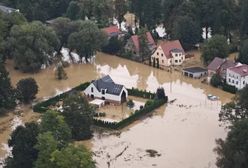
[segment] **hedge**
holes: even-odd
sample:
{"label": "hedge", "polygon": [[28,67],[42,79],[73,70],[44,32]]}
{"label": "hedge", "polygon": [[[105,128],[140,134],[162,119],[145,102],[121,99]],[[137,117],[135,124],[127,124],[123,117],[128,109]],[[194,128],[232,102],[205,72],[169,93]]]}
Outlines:
{"label": "hedge", "polygon": [[134,88],[130,89],[126,89],[128,90],[128,95],[133,96],[135,96],[148,99],[154,99],[156,94],[154,93],[149,92],[151,91],[147,92],[146,90],[141,90]]}
{"label": "hedge", "polygon": [[[148,92],[144,90],[141,90],[133,88],[131,89],[127,89],[129,95],[148,99],[152,99],[144,106],[144,108],[135,111],[132,115],[125,119],[119,122],[111,122],[95,119],[94,120],[94,124],[97,126],[113,129],[119,129],[124,127],[130,124],[142,116],[152,111],[166,103],[167,103],[168,99],[168,97],[165,98],[167,99],[154,99],[156,95],[155,93]],[[49,106],[56,104],[59,101],[64,99],[70,93],[74,91],[82,91],[86,89],[90,84],[91,83],[87,82],[75,87],[68,91],[51,98],[45,101],[38,103],[32,107],[34,112],[43,113],[49,110]]]}
{"label": "hedge", "polygon": [[50,109],[48,107],[52,105],[57,103],[59,101],[63,99],[70,93],[74,91],[81,91],[87,88],[90,84],[89,82],[85,82],[87,83],[80,84],[80,85],[75,87],[68,91],[51,98],[45,101],[38,103],[37,104],[33,106],[33,110],[34,112],[43,113]]}
{"label": "hedge", "polygon": [[237,92],[237,88],[234,86],[229,85],[225,83],[222,84],[222,89],[227,92],[229,92],[233,94],[235,94]]}
{"label": "hedge", "polygon": [[167,97],[166,99],[160,100],[153,100],[153,103],[150,104],[146,106],[142,109],[140,110],[136,110],[134,114],[123,120],[119,122],[111,122],[95,119],[94,120],[94,125],[101,127],[103,127],[111,129],[120,129],[132,123],[140,118],[140,117],[153,111],[166,103],[167,103]]}

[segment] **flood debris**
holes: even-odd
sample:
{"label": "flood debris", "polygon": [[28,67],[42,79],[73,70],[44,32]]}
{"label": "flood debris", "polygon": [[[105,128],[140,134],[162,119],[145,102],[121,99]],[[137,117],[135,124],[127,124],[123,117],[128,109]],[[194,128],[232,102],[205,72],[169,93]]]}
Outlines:
{"label": "flood debris", "polygon": [[170,101],[169,100],[169,104],[175,103],[174,102],[178,99],[174,99]]}
{"label": "flood debris", "polygon": [[146,151],[150,157],[159,157],[162,155],[159,153],[155,150],[151,149],[147,149]]}

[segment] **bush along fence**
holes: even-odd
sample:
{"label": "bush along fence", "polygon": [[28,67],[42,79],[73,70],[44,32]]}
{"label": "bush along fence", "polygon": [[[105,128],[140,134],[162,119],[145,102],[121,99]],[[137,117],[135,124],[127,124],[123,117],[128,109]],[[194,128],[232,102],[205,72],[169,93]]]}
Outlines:
{"label": "bush along fence", "polygon": [[128,125],[139,119],[141,117],[153,111],[168,102],[168,98],[164,99],[155,99],[151,101],[151,99],[149,105],[145,105],[144,108],[140,109],[141,110],[136,110],[132,115],[125,119],[119,122],[111,122],[95,119],[94,120],[94,125],[101,127],[112,129],[119,129],[123,128]]}
{"label": "bush along fence", "polygon": [[85,82],[87,83],[80,84],[80,85],[75,87],[68,91],[51,98],[45,101],[38,103],[37,104],[33,106],[33,110],[34,112],[43,113],[47,111],[48,109],[49,111],[49,106],[56,104],[58,101],[62,100],[69,94],[74,91],[82,91],[86,89],[90,84],[89,82]]}
{"label": "bush along fence", "polygon": [[[153,111],[168,102],[168,98],[166,95],[165,99],[156,99],[156,94],[154,93],[148,92],[144,90],[141,90],[134,88],[131,89],[127,89],[129,95],[143,98],[148,99],[149,99],[146,103],[144,107],[139,110],[136,110],[132,115],[125,119],[119,122],[109,122],[98,119],[94,119],[94,125],[102,127],[112,129],[119,129],[124,127],[128,125],[137,120],[144,115]],[[86,89],[90,84],[91,83],[87,82],[75,87],[68,91],[51,98],[45,101],[38,103],[32,107],[34,112],[43,113],[49,110],[49,106],[56,104],[59,101],[63,100],[69,94],[74,91],[82,91]]]}

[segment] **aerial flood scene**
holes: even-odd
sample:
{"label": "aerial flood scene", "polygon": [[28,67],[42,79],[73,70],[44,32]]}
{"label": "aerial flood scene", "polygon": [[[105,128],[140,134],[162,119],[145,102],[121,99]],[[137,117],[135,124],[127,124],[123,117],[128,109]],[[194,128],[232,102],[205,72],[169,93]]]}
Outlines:
{"label": "aerial flood scene", "polygon": [[[216,3],[203,0],[181,0],[177,2],[169,0],[156,0],[152,1],[142,0],[90,0],[68,1],[52,0],[48,6],[41,0],[35,4],[31,1],[20,1],[0,0],[0,168],[170,168],[248,168],[248,41],[247,20],[248,0],[230,0],[226,2],[220,0]],[[207,15],[206,7],[214,11],[212,15]],[[224,12],[223,16],[218,14],[220,10]],[[239,24],[232,23],[237,18]],[[204,20],[207,16],[211,20]]]}

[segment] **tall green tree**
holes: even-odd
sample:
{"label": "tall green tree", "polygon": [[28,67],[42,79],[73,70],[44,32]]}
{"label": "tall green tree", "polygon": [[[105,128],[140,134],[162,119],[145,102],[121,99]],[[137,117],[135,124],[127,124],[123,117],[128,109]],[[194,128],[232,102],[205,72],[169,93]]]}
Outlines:
{"label": "tall green tree", "polygon": [[232,102],[225,104],[222,108],[219,115],[220,119],[220,121],[226,122],[230,122],[233,123],[242,119],[247,119],[248,117],[248,86],[245,87],[236,93],[235,97]]}
{"label": "tall green tree", "polygon": [[24,125],[26,126],[21,126],[17,127],[15,131],[11,134],[11,138],[9,139],[8,144],[12,149],[12,157],[7,158],[5,167],[8,168],[32,168],[34,162],[37,158],[38,154],[38,151],[33,147],[36,145],[37,141],[36,137],[38,136],[38,125],[35,123],[28,123]]}
{"label": "tall green tree", "polygon": [[216,141],[218,146],[215,150],[218,155],[216,165],[220,168],[243,168],[248,167],[248,119],[244,119],[235,123],[232,127],[225,140],[219,139]]}
{"label": "tall green tree", "polygon": [[201,41],[201,28],[199,24],[191,18],[187,16],[182,16],[180,17],[179,17],[175,20],[172,32],[172,38],[175,39],[179,39],[183,46],[183,48],[188,49],[192,48],[196,44]]}
{"label": "tall green tree", "polygon": [[38,86],[36,82],[33,78],[28,78],[24,79],[21,79],[17,84],[17,92],[21,95],[19,95],[20,97],[19,98],[22,102],[27,103],[34,99],[36,94],[38,93]]}
{"label": "tall green tree", "polygon": [[86,139],[90,138],[92,136],[92,132],[91,127],[93,123],[93,116],[94,110],[89,104],[86,98],[82,97],[79,93],[76,92],[71,94],[64,100],[63,107],[63,114],[65,118],[65,120],[69,126],[72,132],[72,135],[73,139],[79,140]]}
{"label": "tall green tree", "polygon": [[51,159],[55,164],[56,166],[53,168],[66,168],[70,167],[77,168],[95,168],[95,165],[92,159],[92,157],[90,153],[84,146],[74,147],[73,145],[69,145],[61,150],[57,150],[52,153]]}
{"label": "tall green tree", "polygon": [[9,74],[6,70],[4,65],[1,60],[0,63],[0,114],[4,112],[6,109],[10,109],[15,107],[16,104],[15,101],[16,100],[15,91],[12,86],[11,83],[9,76]]}
{"label": "tall green tree", "polygon": [[79,31],[71,34],[68,41],[68,47],[71,49],[75,49],[81,58],[81,62],[83,57],[84,59],[85,57],[86,62],[90,61],[88,59],[92,57],[96,52],[96,51],[101,49],[107,42],[107,38],[105,34],[98,28],[96,24],[90,21],[83,21],[82,23]]}
{"label": "tall green tree", "polygon": [[151,53],[152,55],[152,51],[149,49],[147,35],[146,33],[149,32],[145,29],[141,29],[138,34],[139,38],[140,50],[140,54],[142,62],[146,59],[149,58],[150,60]]}
{"label": "tall green tree", "polygon": [[37,168],[53,168],[56,166],[51,159],[52,153],[57,150],[59,145],[59,141],[54,138],[53,133],[48,131],[49,132],[45,132],[38,135],[37,140],[38,141],[35,147],[38,151],[38,157],[34,164],[34,167]]}
{"label": "tall green tree", "polygon": [[248,64],[248,39],[247,39],[241,42],[241,44],[239,54],[238,61],[244,64]]}
{"label": "tall green tree", "polygon": [[247,30],[248,24],[248,0],[242,0],[238,1],[240,2],[241,9],[240,20],[240,37],[246,39],[244,38],[248,38],[248,28]]}
{"label": "tall green tree", "polygon": [[55,50],[58,46],[59,42],[55,33],[52,29],[46,26],[40,22],[31,22],[33,23],[29,23],[22,25],[18,26],[14,26],[11,31],[9,40],[8,41],[9,45],[12,45],[13,49],[14,50],[10,53],[14,56],[15,67],[19,69],[24,72],[36,72],[40,70],[42,65],[47,65],[52,58],[52,56]]}
{"label": "tall green tree", "polygon": [[205,64],[209,64],[215,57],[225,58],[228,57],[229,47],[227,43],[226,37],[221,35],[215,35],[204,44],[202,54],[202,59]]}
{"label": "tall green tree", "polygon": [[53,111],[47,111],[42,117],[42,121],[40,125],[40,133],[50,132],[54,138],[57,142],[57,146],[60,148],[65,147],[71,139],[71,131],[64,119],[64,117],[57,112]]}
{"label": "tall green tree", "polygon": [[122,20],[123,20],[124,16],[126,13],[128,9],[128,5],[126,0],[115,0],[114,3],[114,11],[115,15],[117,18],[120,23]]}

